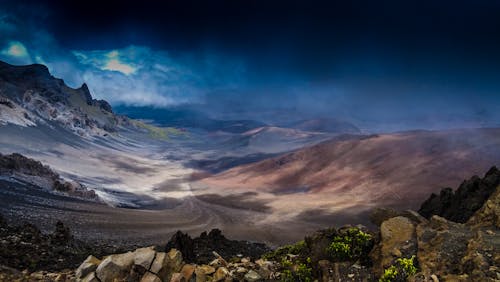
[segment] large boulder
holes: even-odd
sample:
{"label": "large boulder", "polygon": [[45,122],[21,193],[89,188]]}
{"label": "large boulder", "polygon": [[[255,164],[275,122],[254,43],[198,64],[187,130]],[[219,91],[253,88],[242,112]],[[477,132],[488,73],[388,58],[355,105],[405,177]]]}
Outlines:
{"label": "large boulder", "polygon": [[134,264],[142,267],[147,270],[149,270],[155,257],[156,251],[152,248],[154,247],[148,247],[144,248],[140,248],[135,250],[134,253]]}
{"label": "large boulder", "polygon": [[380,243],[372,251],[370,255],[374,263],[374,271],[377,275],[381,275],[385,269],[391,266],[399,258],[409,258],[417,253],[417,243],[414,223],[406,217],[398,216],[399,217],[394,217],[387,220],[382,223],[380,229]]}
{"label": "large boulder", "polygon": [[131,268],[134,263],[134,252],[127,252],[129,253],[111,255],[104,259],[99,265],[96,270],[97,278],[102,282],[114,282],[112,281],[125,278],[129,273]]}
{"label": "large boulder", "polygon": [[96,270],[101,261],[95,257],[91,255],[90,254],[87,258],[78,268],[75,275],[77,279],[81,279],[87,276]]}
{"label": "large boulder", "polygon": [[161,252],[157,252],[155,257],[151,265],[150,271],[158,276],[163,281],[170,281],[173,273],[181,272],[182,264],[182,255],[177,249],[172,249],[167,253]]}

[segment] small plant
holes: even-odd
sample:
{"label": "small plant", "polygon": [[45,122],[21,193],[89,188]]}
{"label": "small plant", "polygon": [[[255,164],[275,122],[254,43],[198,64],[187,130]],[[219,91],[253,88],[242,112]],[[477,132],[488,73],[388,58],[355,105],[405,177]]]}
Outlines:
{"label": "small plant", "polygon": [[384,273],[379,280],[379,282],[394,282],[397,277],[398,273],[398,272],[395,266],[394,265],[384,270]]}
{"label": "small plant", "polygon": [[355,260],[361,257],[370,251],[373,243],[372,236],[369,234],[364,232],[357,228],[350,228],[343,234],[335,236],[330,244],[327,248],[327,251],[331,258],[337,261]]}
{"label": "small plant", "polygon": [[282,273],[281,281],[286,282],[312,282],[313,280],[311,263],[311,259],[307,258],[305,263],[299,262],[294,263],[290,260],[286,258],[282,260],[281,264],[284,269]]}
{"label": "small plant", "polygon": [[407,281],[407,278],[417,273],[417,269],[414,262],[415,256],[410,257],[412,258],[398,258],[395,264],[384,270],[384,274],[380,277],[379,282],[392,282]]}

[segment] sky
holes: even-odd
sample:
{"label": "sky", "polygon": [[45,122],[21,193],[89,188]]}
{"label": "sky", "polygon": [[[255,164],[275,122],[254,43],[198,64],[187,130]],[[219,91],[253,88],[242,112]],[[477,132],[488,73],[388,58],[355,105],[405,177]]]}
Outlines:
{"label": "sky", "polygon": [[15,64],[41,63],[47,65],[52,73],[74,88],[86,82],[95,97],[107,100],[113,105],[165,107],[192,106],[208,112],[215,117],[263,119],[267,122],[319,117],[330,117],[348,120],[363,126],[393,130],[422,128],[500,125],[500,1],[244,1],[79,1],[20,1],[2,0],[0,4],[0,60]]}

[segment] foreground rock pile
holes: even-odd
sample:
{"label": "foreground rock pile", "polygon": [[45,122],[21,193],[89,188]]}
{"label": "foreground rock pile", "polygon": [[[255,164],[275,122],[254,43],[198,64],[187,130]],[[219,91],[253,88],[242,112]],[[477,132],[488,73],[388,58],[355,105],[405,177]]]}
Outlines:
{"label": "foreground rock pile", "polygon": [[76,271],[76,277],[77,281],[93,282],[132,281],[151,282],[172,281],[170,282],[195,281],[199,282],[208,281],[259,281],[277,278],[278,273],[274,272],[276,268],[274,263],[262,260],[251,262],[249,258],[244,258],[238,259],[228,262],[214,251],[213,256],[216,258],[208,264],[204,264],[198,265],[185,263],[180,251],[172,248],[168,253],[155,251],[153,247],[147,247],[138,249],[132,252],[110,255],[101,260],[93,256],[89,256]]}

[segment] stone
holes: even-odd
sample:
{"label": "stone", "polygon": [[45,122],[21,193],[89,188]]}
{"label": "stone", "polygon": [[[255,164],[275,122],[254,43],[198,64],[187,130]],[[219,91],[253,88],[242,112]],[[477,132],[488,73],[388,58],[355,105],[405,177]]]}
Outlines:
{"label": "stone", "polygon": [[244,279],[245,281],[249,282],[253,282],[260,281],[262,278],[257,272],[253,270],[249,270],[248,273],[245,274]]}
{"label": "stone", "polygon": [[177,249],[173,249],[168,252],[170,253],[158,252],[157,251],[156,256],[151,266],[150,271],[154,273],[160,277],[164,281],[170,281],[172,274],[180,271],[182,267],[182,255]]}
{"label": "stone", "polygon": [[181,272],[182,275],[186,281],[190,281],[193,276],[196,267],[194,265],[188,264],[186,264],[182,267]]}
{"label": "stone", "polygon": [[146,272],[140,281],[141,282],[162,282],[162,280],[156,275],[150,272]]}
{"label": "stone", "polygon": [[83,282],[99,282],[101,281],[97,279],[96,274],[95,272],[92,272],[90,273],[83,278],[79,279],[78,280],[78,281]]}
{"label": "stone", "polygon": [[207,276],[215,272],[215,270],[212,266],[206,265],[199,265],[201,266],[197,266],[195,270],[196,278],[196,282],[202,282],[207,281]]}
{"label": "stone", "polygon": [[89,255],[84,262],[80,265],[76,271],[75,275],[77,279],[80,279],[87,276],[89,273],[94,272],[97,268],[101,261],[95,257],[91,255]]}
{"label": "stone", "polygon": [[227,268],[223,267],[219,267],[213,276],[213,281],[222,281],[226,279],[229,275],[229,270]]}
{"label": "stone", "polygon": [[104,259],[99,265],[96,270],[97,278],[102,282],[112,282],[123,278],[127,276],[131,268],[134,263],[134,255],[131,251],[127,253],[111,255]]}
{"label": "stone", "polygon": [[147,247],[145,248],[140,248],[135,250],[134,253],[134,264],[137,265],[141,266],[147,270],[149,270],[154,259],[156,254],[155,250],[151,247]]}
{"label": "stone", "polygon": [[386,268],[394,264],[395,260],[400,257],[409,258],[417,253],[417,242],[414,222],[405,217],[399,216],[388,219],[381,224],[380,231],[381,239],[379,245],[373,249],[370,255],[374,263],[374,272],[380,276]]}

